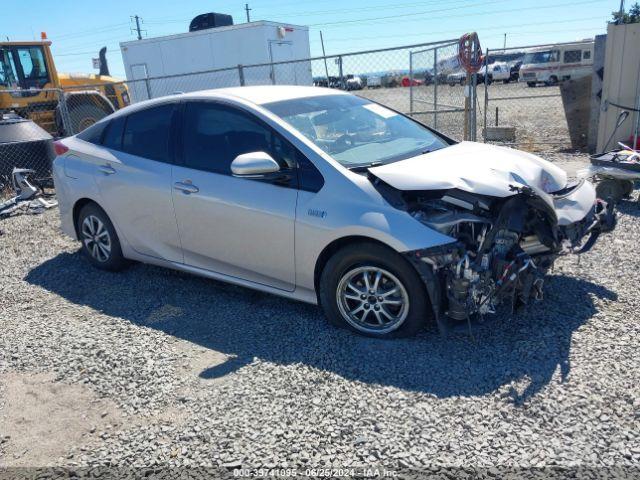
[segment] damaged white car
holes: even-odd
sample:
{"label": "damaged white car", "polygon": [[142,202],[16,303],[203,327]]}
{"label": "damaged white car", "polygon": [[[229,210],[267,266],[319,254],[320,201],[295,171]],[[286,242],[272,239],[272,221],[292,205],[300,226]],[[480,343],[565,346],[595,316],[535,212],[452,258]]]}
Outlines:
{"label": "damaged white car", "polygon": [[615,220],[612,208],[598,199],[590,182],[568,183],[564,171],[534,155],[510,149],[469,142],[458,143],[405,116],[369,100],[338,91],[312,87],[272,86],[225,89],[176,95],[141,103],[122,109],[74,137],[57,142],[54,174],[64,231],[81,241],[82,249],[93,266],[118,271],[134,260],[173,268],[312,303],[319,303],[331,322],[370,336],[387,337],[414,334],[431,319],[444,331],[451,322],[467,322],[471,317],[490,313],[505,299],[514,306],[542,298],[544,276],[558,255],[589,250],[600,233],[613,229]]}

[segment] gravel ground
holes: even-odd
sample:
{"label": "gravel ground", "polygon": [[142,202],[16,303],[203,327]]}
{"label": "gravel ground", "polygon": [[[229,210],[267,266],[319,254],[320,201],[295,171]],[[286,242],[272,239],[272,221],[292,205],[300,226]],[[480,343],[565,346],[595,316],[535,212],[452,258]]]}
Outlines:
{"label": "gravel ground", "polygon": [[455,466],[532,468],[553,466],[594,468],[624,466],[640,470],[640,364],[637,358],[640,304],[637,293],[640,263],[634,247],[640,234],[640,208],[637,201],[622,203],[618,228],[584,256],[560,259],[545,286],[545,301],[513,316],[503,311],[474,329],[472,337],[464,330],[443,341],[433,327],[413,339],[386,341],[367,339],[328,326],[317,307],[138,263],[120,275],[93,270],[79,254],[77,245],[59,232],[57,211],[7,219],[1,224],[6,233],[0,237],[0,466],[51,465],[68,467],[189,465],[258,468],[375,465],[403,471]]}

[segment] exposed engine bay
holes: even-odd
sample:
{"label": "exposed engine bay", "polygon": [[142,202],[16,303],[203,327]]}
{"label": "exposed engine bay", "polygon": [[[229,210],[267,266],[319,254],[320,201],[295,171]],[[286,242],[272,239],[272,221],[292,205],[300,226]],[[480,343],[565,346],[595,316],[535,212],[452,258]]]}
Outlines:
{"label": "exposed engine bay", "polygon": [[[376,188],[391,205],[406,211],[424,225],[453,239],[451,243],[406,253],[425,281],[436,318],[441,327],[445,316],[454,321],[468,321],[473,317],[493,313],[499,304],[508,301],[513,309],[542,298],[544,278],[557,256],[588,251],[601,233],[613,230],[615,223],[613,206],[595,198],[593,186],[587,182],[579,182],[552,193],[514,181],[509,187],[511,193],[503,197],[473,193],[455,188],[430,190],[399,190],[370,173],[369,177]],[[580,197],[592,200],[584,217],[584,211],[576,208],[581,202]],[[572,221],[571,214],[565,215],[572,210],[579,212],[579,221]]]}

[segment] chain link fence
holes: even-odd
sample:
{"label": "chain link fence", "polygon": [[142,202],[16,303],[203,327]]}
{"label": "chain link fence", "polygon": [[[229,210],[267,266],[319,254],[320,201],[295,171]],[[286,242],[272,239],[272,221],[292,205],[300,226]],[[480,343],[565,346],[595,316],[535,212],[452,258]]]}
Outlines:
{"label": "chain link fence", "polygon": [[593,42],[571,42],[551,45],[534,45],[487,50],[486,59],[487,82],[477,89],[480,103],[483,107],[482,136],[485,142],[497,143],[535,152],[555,152],[583,148],[586,144],[590,120],[580,112],[587,112],[590,99],[593,53]]}
{"label": "chain link fence", "polygon": [[[411,68],[409,79],[410,97],[410,104],[409,113],[424,123],[456,139],[475,139],[475,129],[468,131],[468,116],[473,114],[473,106],[466,106],[467,99],[470,92],[467,86],[467,74],[461,68],[458,61],[458,41],[412,51],[410,58]],[[471,84],[475,80],[471,76]]]}
{"label": "chain link fence", "polygon": [[[64,89],[32,90],[0,90],[2,113],[8,113],[12,118],[4,121],[26,123],[18,118],[31,120],[37,124],[30,134],[24,126],[24,136],[12,138],[13,132],[0,140],[0,176],[6,179],[13,167],[36,169],[39,176],[49,176],[52,156],[51,139],[47,142],[41,138],[44,130],[55,138],[75,134],[124,105],[173,94],[218,88],[258,85],[311,85],[346,90],[409,115],[453,138],[462,139],[465,134],[465,86],[458,84],[449,85],[450,76],[457,74],[457,39],[422,44],[309,58],[299,60],[239,66],[180,75],[153,77],[146,76],[146,68],[136,70],[143,78],[104,85],[75,85]],[[46,152],[28,146],[29,140],[48,144]]]}
{"label": "chain link fence", "polygon": [[62,125],[62,120],[60,116],[60,101],[62,93],[59,89],[45,89],[41,90],[0,90],[0,105],[6,106],[0,113],[0,190],[7,188],[11,181],[11,175],[13,168],[22,168],[35,170],[35,179],[42,181],[49,179],[51,174],[51,162],[55,156],[51,134],[58,135]]}

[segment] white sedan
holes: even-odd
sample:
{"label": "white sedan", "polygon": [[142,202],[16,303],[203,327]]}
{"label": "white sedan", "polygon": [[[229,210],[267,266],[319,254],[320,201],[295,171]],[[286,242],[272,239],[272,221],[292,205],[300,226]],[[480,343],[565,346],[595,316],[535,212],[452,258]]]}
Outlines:
{"label": "white sedan", "polygon": [[545,274],[559,254],[588,249],[600,233],[613,227],[612,211],[597,199],[591,183],[569,184],[563,170],[529,153],[477,143],[455,141],[389,108],[345,92],[322,88],[289,86],[262,86],[205,91],[164,97],[126,107],[77,135],[57,142],[53,168],[63,231],[80,241],[88,262],[101,269],[120,270],[133,260],[168,267],[320,305],[330,322],[369,336],[385,337],[415,334],[430,320],[442,327],[490,312],[503,300],[521,304],[540,297]]}

